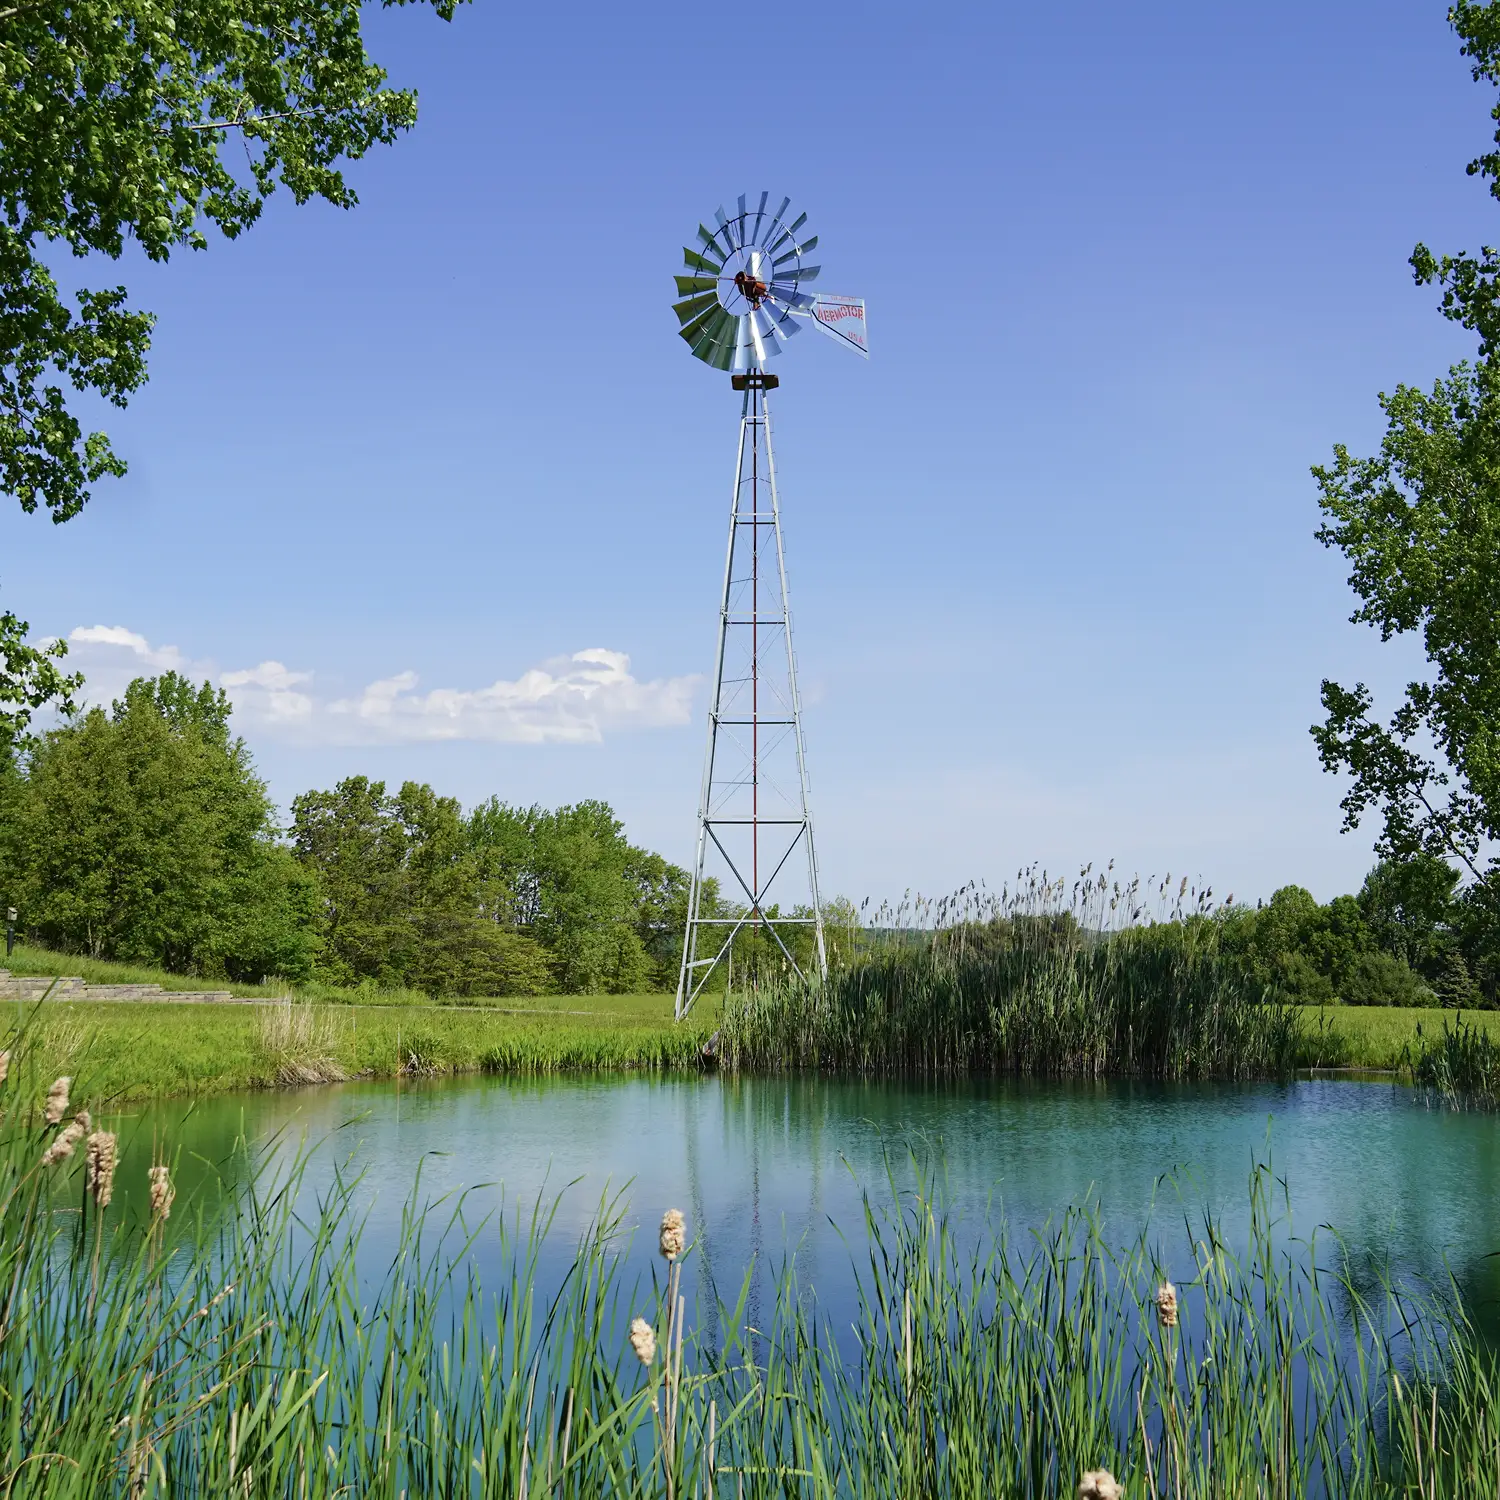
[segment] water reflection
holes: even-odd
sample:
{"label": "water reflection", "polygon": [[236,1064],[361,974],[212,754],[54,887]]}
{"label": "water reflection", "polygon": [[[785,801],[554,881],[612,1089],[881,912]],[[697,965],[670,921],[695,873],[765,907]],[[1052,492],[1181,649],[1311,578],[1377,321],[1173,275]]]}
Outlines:
{"label": "water reflection", "polygon": [[[424,1192],[435,1195],[473,1187],[472,1209],[495,1209],[563,1193],[553,1253],[566,1259],[608,1190],[627,1186],[631,1219],[646,1226],[630,1252],[635,1269],[650,1275],[655,1220],[666,1206],[683,1206],[701,1251],[689,1263],[706,1291],[733,1303],[749,1266],[773,1266],[795,1249],[800,1281],[838,1321],[849,1311],[851,1251],[862,1236],[861,1184],[883,1200],[891,1144],[912,1136],[942,1145],[950,1202],[973,1221],[1003,1205],[1017,1238],[1089,1195],[1098,1203],[1108,1236],[1123,1246],[1153,1217],[1170,1257],[1184,1256],[1183,1213],[1219,1215],[1232,1243],[1243,1243],[1248,1223],[1247,1181],[1254,1163],[1269,1156],[1290,1190],[1294,1233],[1331,1225],[1364,1263],[1440,1279],[1451,1267],[1476,1317],[1493,1333],[1500,1330],[1500,1123],[1495,1117],[1428,1110],[1392,1084],[1318,1080],[1247,1086],[986,1083],[932,1087],[708,1077],[703,1079],[465,1080],[406,1086],[356,1084],[156,1106],[118,1121],[124,1150],[115,1196],[124,1213],[141,1213],[153,1148],[179,1160],[177,1218],[249,1169],[235,1139],[250,1142],[250,1162],[285,1163],[304,1141],[317,1142],[308,1185],[323,1189],[340,1163],[364,1173],[360,1200],[370,1211],[364,1251],[376,1266],[389,1259],[405,1198],[420,1169]],[[489,1237],[478,1255],[498,1256],[498,1237]],[[909,1180],[898,1153],[893,1168],[902,1184]]]}

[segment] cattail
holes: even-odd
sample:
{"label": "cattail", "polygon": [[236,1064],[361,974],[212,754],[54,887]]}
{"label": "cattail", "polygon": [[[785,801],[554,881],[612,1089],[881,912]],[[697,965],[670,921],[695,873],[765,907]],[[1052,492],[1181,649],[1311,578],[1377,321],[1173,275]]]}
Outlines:
{"label": "cattail", "polygon": [[1123,1487],[1106,1468],[1098,1470],[1085,1472],[1080,1482],[1077,1493],[1077,1500],[1123,1500],[1124,1491]]}
{"label": "cattail", "polygon": [[65,1127],[45,1150],[40,1159],[42,1166],[50,1166],[71,1156],[78,1142],[87,1133],[88,1125],[76,1118]]}
{"label": "cattail", "polygon": [[48,1091],[44,1108],[44,1118],[49,1125],[55,1125],[60,1122],[68,1107],[71,1078],[66,1075],[56,1079]]}
{"label": "cattail", "polygon": [[685,1223],[683,1213],[677,1209],[669,1209],[662,1217],[660,1232],[660,1252],[670,1263],[683,1253],[685,1246]]}
{"label": "cattail", "polygon": [[112,1188],[117,1159],[117,1137],[113,1132],[97,1131],[89,1136],[87,1146],[86,1185],[99,1210],[107,1207],[112,1198]]}
{"label": "cattail", "polygon": [[1160,1325],[1164,1328],[1174,1328],[1178,1322],[1178,1299],[1175,1287],[1168,1281],[1163,1283],[1157,1290],[1154,1300]]}
{"label": "cattail", "polygon": [[654,1360],[656,1349],[656,1338],[653,1328],[644,1318],[638,1317],[633,1320],[630,1328],[629,1341],[634,1352],[643,1366],[649,1367]]}
{"label": "cattail", "polygon": [[170,1217],[171,1207],[175,1197],[175,1189],[170,1181],[169,1168],[164,1164],[157,1164],[149,1168],[151,1213],[154,1221],[164,1220]]}

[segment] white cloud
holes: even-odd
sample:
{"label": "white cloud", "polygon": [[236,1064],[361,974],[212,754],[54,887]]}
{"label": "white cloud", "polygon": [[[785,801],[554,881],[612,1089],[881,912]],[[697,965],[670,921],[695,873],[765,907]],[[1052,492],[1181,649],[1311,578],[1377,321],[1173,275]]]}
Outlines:
{"label": "white cloud", "polygon": [[292,671],[276,660],[266,660],[253,668],[222,673],[219,677],[220,684],[231,693],[237,711],[277,723],[306,721],[311,718],[315,704],[311,695],[293,690],[298,686],[312,681],[313,673]]}
{"label": "white cloud", "polygon": [[247,668],[219,672],[211,662],[191,660],[176,646],[153,647],[146,638],[124,626],[82,626],[70,633],[70,661],[85,671],[87,700],[108,703],[134,675],[171,670],[215,681],[231,694],[238,725],[247,732],[281,733],[304,743],[393,743],[456,740],[521,743],[596,743],[608,729],[686,724],[699,677],[683,676],[642,681],[631,674],[628,654],[594,647],[537,665],[514,680],[499,679],[480,689],[437,687],[418,693],[418,674],[408,670],[370,682],[358,695],[328,698],[311,689],[315,674],[269,659]]}
{"label": "white cloud", "polygon": [[498,680],[486,687],[469,690],[438,688],[417,694],[418,675],[410,671],[371,683],[358,698],[339,699],[328,705],[328,714],[365,731],[356,737],[392,740],[472,740],[532,743],[598,742],[605,728],[629,725],[649,727],[687,723],[697,677],[687,676],[643,682],[631,675],[628,655],[594,647],[529,670],[514,681]]}

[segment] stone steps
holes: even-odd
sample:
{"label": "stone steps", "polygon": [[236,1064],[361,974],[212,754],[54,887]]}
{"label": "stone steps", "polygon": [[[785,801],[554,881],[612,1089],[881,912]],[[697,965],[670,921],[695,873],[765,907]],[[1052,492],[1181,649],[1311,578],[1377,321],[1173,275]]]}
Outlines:
{"label": "stone steps", "polygon": [[0,969],[0,1000],[36,1001],[41,999],[91,1002],[216,1003],[255,1003],[242,1000],[227,990],[169,991],[156,984],[115,984],[93,985],[76,976],[14,976],[8,970]]}

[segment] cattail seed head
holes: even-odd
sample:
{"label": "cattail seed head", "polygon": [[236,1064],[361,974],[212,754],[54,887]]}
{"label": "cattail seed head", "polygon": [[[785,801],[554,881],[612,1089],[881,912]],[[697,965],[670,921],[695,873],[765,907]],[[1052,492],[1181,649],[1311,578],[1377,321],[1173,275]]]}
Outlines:
{"label": "cattail seed head", "polygon": [[87,1121],[81,1124],[76,1118],[61,1131],[43,1153],[40,1160],[42,1166],[50,1166],[71,1156],[77,1144],[87,1132]]}
{"label": "cattail seed head", "polygon": [[669,1209],[662,1217],[660,1232],[660,1252],[670,1263],[683,1253],[685,1246],[685,1223],[683,1213],[677,1209]]}
{"label": "cattail seed head", "polygon": [[154,1221],[160,1221],[169,1218],[172,1204],[175,1198],[175,1189],[171,1182],[168,1167],[164,1164],[157,1164],[149,1168],[151,1213]]}
{"label": "cattail seed head", "polygon": [[1077,1500],[1123,1500],[1124,1488],[1107,1469],[1084,1472],[1077,1493]]}
{"label": "cattail seed head", "polygon": [[113,1180],[117,1161],[117,1137],[113,1132],[97,1131],[89,1136],[87,1144],[86,1175],[86,1185],[98,1208],[106,1208],[111,1200]]}
{"label": "cattail seed head", "polygon": [[1164,1328],[1174,1328],[1178,1322],[1178,1299],[1175,1287],[1169,1281],[1163,1283],[1157,1290],[1154,1300],[1160,1325]]}
{"label": "cattail seed head", "polygon": [[58,1077],[48,1091],[44,1107],[44,1118],[48,1124],[55,1125],[60,1122],[68,1107],[71,1078],[67,1076]]}
{"label": "cattail seed head", "polygon": [[648,1367],[653,1363],[656,1351],[656,1337],[650,1324],[644,1318],[638,1317],[632,1321],[629,1336],[630,1345],[642,1365]]}

